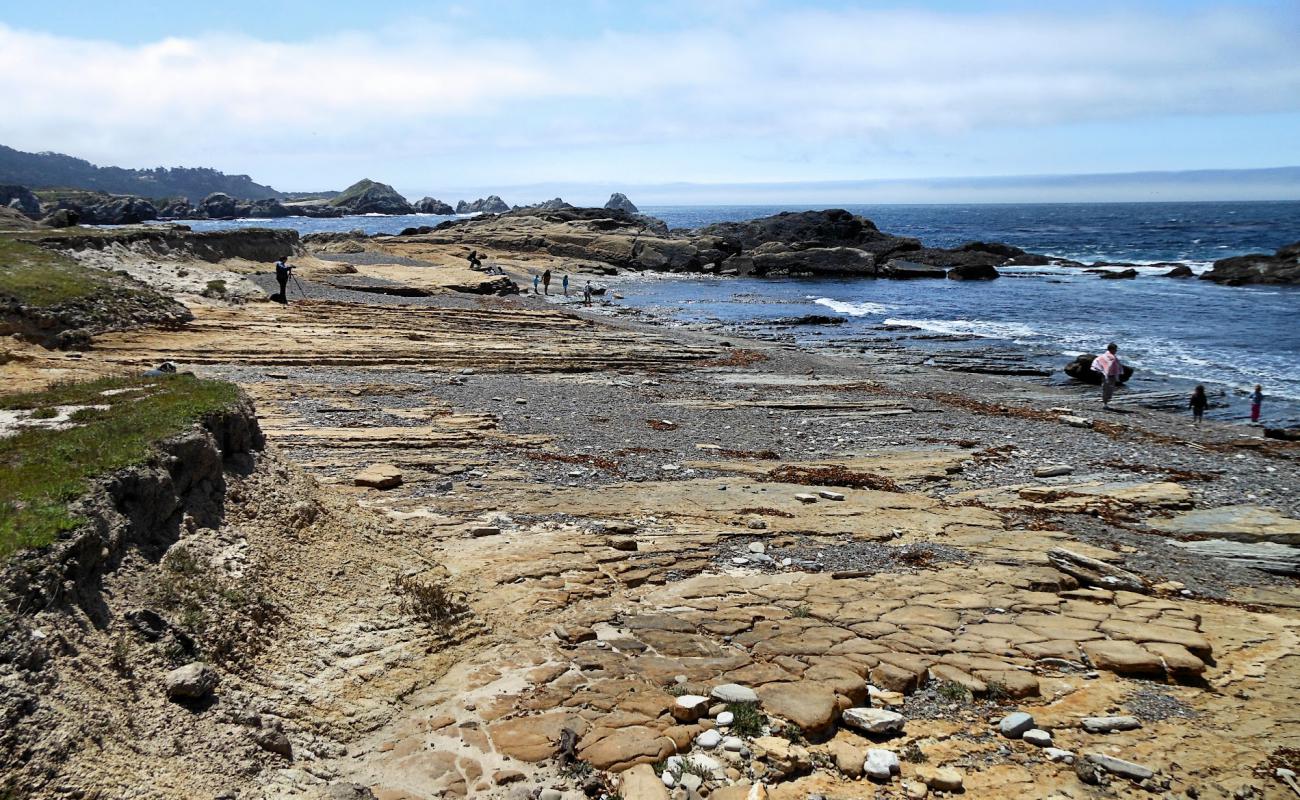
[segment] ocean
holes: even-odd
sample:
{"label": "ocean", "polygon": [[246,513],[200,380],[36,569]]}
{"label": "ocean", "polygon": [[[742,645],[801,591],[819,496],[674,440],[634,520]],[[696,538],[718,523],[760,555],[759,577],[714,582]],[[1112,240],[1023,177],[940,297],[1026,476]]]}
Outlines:
{"label": "ocean", "polygon": [[[1300,287],[1226,287],[1199,280],[1160,278],[1167,267],[1140,269],[1137,280],[1106,281],[1070,268],[1003,269],[1003,278],[991,282],[901,281],[862,279],[724,279],[666,275],[618,278],[615,282],[625,304],[682,324],[762,329],[765,320],[809,314],[839,315],[845,324],[788,329],[799,343],[811,346],[834,341],[883,342],[930,350],[939,357],[976,348],[1025,352],[1030,364],[1059,368],[1075,353],[1099,351],[1110,340],[1120,344],[1122,358],[1137,368],[1133,391],[1188,391],[1196,382],[1224,392],[1226,405],[1211,410],[1207,416],[1240,421],[1249,412],[1245,396],[1256,383],[1264,385],[1266,423],[1300,425]],[[1201,273],[1216,259],[1252,252],[1268,252],[1300,239],[1300,202],[1233,202],[1223,203],[1020,204],[1012,205],[848,205],[842,207],[874,221],[883,232],[917,237],[930,246],[952,246],[974,240],[1005,242],[1032,252],[1082,261],[1181,262]],[[395,233],[406,227],[435,224],[450,217],[415,215],[189,222],[195,230],[256,226],[297,228],[301,233],[361,229],[369,233]],[[798,206],[651,206],[641,210],[681,229],[814,207]]]}

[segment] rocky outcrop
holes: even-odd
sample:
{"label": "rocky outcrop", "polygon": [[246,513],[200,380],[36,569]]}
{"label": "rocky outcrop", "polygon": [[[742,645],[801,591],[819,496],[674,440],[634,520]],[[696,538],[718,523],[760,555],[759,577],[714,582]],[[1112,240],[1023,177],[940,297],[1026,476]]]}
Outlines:
{"label": "rocky outcrop", "polygon": [[414,206],[415,211],[422,214],[451,215],[455,213],[455,209],[450,205],[440,200],[426,196],[417,202]]}
{"label": "rocky outcrop", "polygon": [[256,228],[195,232],[182,225],[167,226],[147,226],[89,233],[83,236],[50,236],[34,238],[33,242],[52,249],[75,251],[91,249],[105,249],[120,245],[140,253],[174,257],[181,254],[212,262],[228,259],[242,259],[270,264],[280,257],[303,252],[297,231],[280,229]]}
{"label": "rocky outcrop", "polygon": [[65,209],[57,209],[48,214],[40,220],[40,224],[45,227],[54,228],[64,228],[76,226],[80,220],[80,216],[75,210],[63,208]]}
{"label": "rocky outcrop", "polygon": [[[1092,362],[1096,358],[1096,354],[1082,354],[1065,366],[1064,371],[1068,376],[1076,380],[1093,385],[1100,385],[1103,381],[1103,377],[1100,372],[1092,370]],[[1119,381],[1122,384],[1128,381],[1134,373],[1134,368],[1126,364],[1122,368],[1122,374]]]}
{"label": "rocky outcrop", "polygon": [[164,203],[158,210],[159,219],[179,219],[191,217],[194,213],[194,207],[190,204],[186,198],[174,198]]}
{"label": "rocky outcrop", "polygon": [[1100,278],[1113,280],[1122,279],[1135,279],[1138,275],[1137,271],[1132,268],[1121,270],[1087,270],[1090,272],[1094,272],[1098,274]]}
{"label": "rocky outcrop", "polygon": [[273,198],[251,201],[239,200],[222,193],[213,193],[204,198],[189,216],[201,219],[268,218],[278,218],[292,216],[291,211],[278,200]]}
{"label": "rocky outcrop", "polygon": [[330,207],[342,210],[345,214],[380,214],[403,215],[414,213],[414,210],[406,200],[390,186],[367,179],[363,179],[345,190],[329,202]]}
{"label": "rocky outcrop", "polygon": [[1169,271],[1163,274],[1162,277],[1179,278],[1195,277],[1193,270],[1185,264],[1181,264],[1174,267]]}
{"label": "rocky outcrop", "polygon": [[1261,284],[1300,284],[1300,242],[1296,242],[1278,249],[1274,254],[1251,254],[1219,260],[1214,263],[1212,269],[1200,275],[1200,279],[1228,285]]}
{"label": "rocky outcrop", "polygon": [[518,207],[513,208],[512,211],[530,210],[547,211],[570,209],[575,207],[559,197],[549,200],[528,206]]}
{"label": "rocky outcrop", "polygon": [[79,224],[98,225],[130,225],[157,219],[158,211],[150,201],[137,197],[117,196],[107,198],[101,202],[79,205],[73,201],[60,201],[59,208],[66,208],[79,214]]}
{"label": "rocky outcrop", "polygon": [[613,192],[604,207],[605,209],[621,211],[630,214],[638,214],[639,210],[626,195],[620,192]]}
{"label": "rocky outcrop", "polygon": [[458,214],[473,214],[477,213],[490,214],[499,214],[511,211],[510,207],[498,195],[489,195],[488,197],[479,199],[473,202],[459,201],[454,212]]}
{"label": "rocky outcrop", "polygon": [[17,185],[0,185],[0,207],[7,207],[16,210],[31,219],[38,219],[42,213],[42,206],[35,194],[25,187]]}
{"label": "rocky outcrop", "polygon": [[954,267],[948,271],[947,278],[954,280],[990,280],[998,278],[1000,274],[994,266],[986,264],[971,264]]}
{"label": "rocky outcrop", "polygon": [[881,271],[884,276],[895,279],[942,278],[947,277],[947,272],[943,267],[931,265],[906,259],[892,259],[885,264]]}
{"label": "rocky outcrop", "polygon": [[875,257],[871,253],[848,247],[816,247],[794,250],[782,245],[764,245],[752,256],[753,274],[759,276],[792,275],[874,275],[876,271]]}

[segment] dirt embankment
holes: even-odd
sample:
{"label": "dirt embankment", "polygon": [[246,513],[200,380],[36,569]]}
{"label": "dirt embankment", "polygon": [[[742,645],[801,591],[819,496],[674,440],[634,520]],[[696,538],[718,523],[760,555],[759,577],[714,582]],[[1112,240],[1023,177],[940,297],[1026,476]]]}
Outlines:
{"label": "dirt embankment", "polygon": [[65,232],[30,238],[33,242],[52,249],[75,251],[90,249],[108,249],[115,245],[125,246],[140,254],[173,257],[182,255],[214,263],[222,260],[237,259],[269,263],[283,256],[302,252],[297,231],[256,228],[237,230],[194,232],[183,226],[139,226],[90,231]]}

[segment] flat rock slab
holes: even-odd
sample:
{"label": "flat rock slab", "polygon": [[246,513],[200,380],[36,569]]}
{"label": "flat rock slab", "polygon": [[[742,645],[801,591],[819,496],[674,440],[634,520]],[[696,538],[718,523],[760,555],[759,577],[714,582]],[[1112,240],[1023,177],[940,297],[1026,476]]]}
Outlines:
{"label": "flat rock slab", "polygon": [[872,735],[884,735],[902,732],[905,724],[905,719],[902,714],[884,709],[865,707],[847,709],[842,713],[841,720],[844,725]]}
{"label": "flat rock slab", "polygon": [[380,463],[371,465],[354,476],[354,485],[381,489],[390,489],[401,485],[403,481],[402,473],[399,468],[391,464]]}
{"label": "flat rock slab", "polygon": [[1138,729],[1142,727],[1141,723],[1136,717],[1128,716],[1108,716],[1106,717],[1092,717],[1081,720],[1081,727],[1087,732],[1097,734]]}
{"label": "flat rock slab", "polygon": [[1175,534],[1207,536],[1238,541],[1255,542],[1268,542],[1293,545],[1300,544],[1300,520],[1284,516],[1277,509],[1251,505],[1235,505],[1208,509],[1199,509],[1176,514],[1168,519],[1148,521],[1148,526],[1154,529]]}
{"label": "flat rock slab", "polygon": [[1095,764],[1108,772],[1133,781],[1141,781],[1151,777],[1155,774],[1153,770],[1135,763],[1103,754],[1087,754],[1086,759]]}
{"label": "flat rock slab", "polygon": [[758,693],[765,711],[799,726],[805,733],[814,734],[828,730],[835,722],[837,709],[835,693],[825,686],[810,680],[786,683],[774,683],[761,687]]}

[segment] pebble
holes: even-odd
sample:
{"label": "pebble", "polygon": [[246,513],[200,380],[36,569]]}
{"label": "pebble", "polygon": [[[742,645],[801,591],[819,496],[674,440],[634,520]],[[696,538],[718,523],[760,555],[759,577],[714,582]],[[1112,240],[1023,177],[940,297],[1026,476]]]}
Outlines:
{"label": "pebble", "polygon": [[1093,420],[1084,417],[1069,415],[1062,415],[1057,419],[1061,422],[1072,427],[1081,428],[1092,428],[1093,424]]}
{"label": "pebble", "polygon": [[[528,400],[524,398],[516,398],[514,402],[522,405],[528,403]],[[541,800],[545,800],[544,796]]]}
{"label": "pebble", "polygon": [[479,538],[501,534],[500,528],[496,526],[477,526],[470,529],[470,535],[475,538]]}
{"label": "pebble", "polygon": [[1053,740],[1050,732],[1040,729],[1035,728],[1024,732],[1021,737],[1023,741],[1038,747],[1047,747],[1051,745]]}
{"label": "pebble", "polygon": [[816,495],[804,493],[795,494],[795,499],[802,503],[809,504],[816,503],[818,499]]}
{"label": "pebble", "polygon": [[1036,727],[1032,716],[1024,712],[1014,712],[1005,716],[999,724],[999,731],[1005,738],[1018,739],[1027,731]]}
{"label": "pebble", "polygon": [[722,739],[722,747],[724,751],[739,753],[744,749],[744,743],[741,738],[733,736],[727,736]]}
{"label": "pebble", "polygon": [[734,721],[734,714],[729,711],[724,711],[716,715],[716,722],[719,726],[726,727],[731,725]]}
{"label": "pebble", "polygon": [[759,542],[753,542],[748,545],[749,552],[759,554],[765,554],[765,547],[763,543]]}
{"label": "pebble", "polygon": [[539,796],[539,800],[563,800],[563,795],[560,791],[553,789],[544,789]]}
{"label": "pebble", "polygon": [[888,782],[894,773],[898,772],[901,767],[898,757],[893,751],[874,748],[868,750],[863,767],[863,773],[873,780]]}
{"label": "pebble", "polygon": [[706,750],[715,748],[722,742],[722,736],[717,730],[708,730],[701,733],[696,737],[695,742],[697,745]]}
{"label": "pebble", "polygon": [[1054,747],[1046,747],[1043,751],[1049,761],[1071,764],[1075,761],[1075,754],[1071,751]]}
{"label": "pebble", "polygon": [[1064,476],[1072,474],[1075,470],[1072,466],[1064,464],[1056,464],[1054,465],[1047,465],[1039,467],[1034,470],[1034,477],[1044,478]]}
{"label": "pebble", "polygon": [[1081,722],[1083,729],[1089,733],[1097,734],[1138,729],[1142,727],[1141,723],[1136,717],[1130,716],[1085,717]]}

